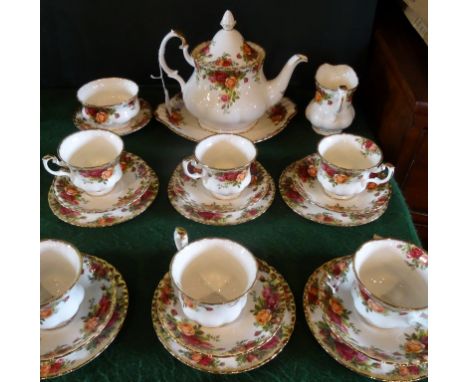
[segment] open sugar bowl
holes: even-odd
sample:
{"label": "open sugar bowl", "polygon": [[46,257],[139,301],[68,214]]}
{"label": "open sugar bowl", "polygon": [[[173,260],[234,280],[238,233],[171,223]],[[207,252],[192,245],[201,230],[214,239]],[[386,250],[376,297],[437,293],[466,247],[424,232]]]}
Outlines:
{"label": "open sugar bowl", "polygon": [[392,239],[379,239],[370,241],[362,245],[354,255],[353,262],[353,270],[356,281],[351,293],[355,308],[362,317],[372,325],[382,328],[389,328],[404,327],[417,324],[427,327],[428,309],[428,254],[420,248],[412,244],[403,241]]}
{"label": "open sugar bowl", "polygon": [[206,238],[188,244],[188,234],[183,228],[178,227],[173,234],[178,251],[171,261],[170,268],[170,277],[183,311],[188,318],[206,327],[217,327],[231,323],[238,318],[246,304],[248,295],[257,280],[258,266],[256,259],[246,248],[237,243],[230,240],[219,238]]}
{"label": "open sugar bowl", "polygon": [[99,126],[105,128],[108,126],[116,124],[122,124],[127,122],[138,114],[140,110],[140,104],[138,96],[139,88],[135,82],[127,79],[126,78],[103,78],[92,81],[82,86],[77,93],[77,97],[82,105],[82,115],[85,120],[93,122]]}
{"label": "open sugar bowl", "polygon": [[64,241],[48,239],[40,242],[40,325],[41,329],[52,329],[64,325],[76,315],[84,297],[84,288],[77,282],[81,275],[83,264],[83,259],[81,253],[72,245]]}

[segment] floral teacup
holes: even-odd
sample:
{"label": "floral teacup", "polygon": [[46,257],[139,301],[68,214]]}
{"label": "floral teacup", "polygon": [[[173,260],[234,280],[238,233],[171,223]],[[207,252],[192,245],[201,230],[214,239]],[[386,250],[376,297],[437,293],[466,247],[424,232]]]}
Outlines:
{"label": "floral teacup", "polygon": [[[68,176],[73,184],[87,193],[94,196],[100,196],[111,192],[114,187],[122,177],[122,170],[120,164],[120,158],[124,145],[122,139],[117,135],[109,131],[94,129],[84,131],[80,131],[66,137],[61,143],[58,149],[58,157],[51,155],[45,155],[42,159],[45,169],[50,173],[57,176]],[[52,170],[47,163],[51,161],[62,168],[58,171]]]}
{"label": "floral teacup", "polygon": [[[318,145],[318,152],[320,159],[320,164],[317,175],[317,179],[327,194],[331,197],[338,199],[349,199],[365,190],[369,183],[380,184],[388,182],[393,175],[394,170],[394,166],[388,163],[382,164],[383,156],[381,149],[372,140],[359,136],[348,134],[336,134],[322,139]],[[382,173],[386,170],[387,174],[383,179],[376,177],[376,173]]]}
{"label": "floral teacup", "polygon": [[237,243],[230,240],[218,238],[206,238],[188,244],[188,234],[183,228],[177,227],[174,233],[174,238],[178,251],[171,261],[170,268],[170,275],[173,286],[184,313],[189,319],[207,327],[217,327],[231,323],[238,318],[246,304],[249,292],[257,281],[258,265],[256,259],[246,248]]}
{"label": "floral teacup", "polygon": [[82,105],[82,114],[85,119],[93,122],[102,127],[117,124],[122,124],[127,122],[138,114],[140,107],[138,96],[139,87],[136,83],[130,80],[122,78],[104,78],[92,81],[82,86],[77,93],[77,97]]}
{"label": "floral teacup", "polygon": [[49,239],[41,241],[40,248],[41,253],[40,264],[40,325],[41,329],[52,329],[65,324],[77,313],[84,297],[84,289],[77,281],[81,275],[83,262],[81,253],[72,245],[63,241]]}
{"label": "floral teacup", "polygon": [[428,254],[420,248],[412,244],[403,241],[392,239],[379,239],[370,241],[362,245],[354,255],[353,262],[353,270],[356,281],[351,291],[355,308],[361,316],[374,326],[382,328],[393,328],[419,324],[427,327],[428,281]]}
{"label": "floral teacup", "polygon": [[194,179],[201,178],[203,186],[216,198],[221,199],[232,199],[238,197],[243,190],[251,183],[251,176],[250,167],[256,157],[256,147],[249,139],[233,134],[217,134],[206,138],[199,142],[195,149],[195,160],[184,160],[182,164],[185,174]]}

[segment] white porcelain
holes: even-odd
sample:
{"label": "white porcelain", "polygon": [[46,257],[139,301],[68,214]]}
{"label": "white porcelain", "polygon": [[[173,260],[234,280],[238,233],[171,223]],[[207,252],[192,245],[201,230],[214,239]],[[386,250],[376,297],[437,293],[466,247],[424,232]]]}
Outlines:
{"label": "white porcelain", "polygon": [[[159,50],[159,64],[166,74],[179,82],[186,107],[198,120],[202,127],[213,132],[236,133],[246,131],[256,123],[268,109],[280,101],[288,84],[293,71],[300,62],[307,62],[307,57],[303,55],[296,55],[291,57],[278,76],[271,81],[267,81],[263,72],[264,50],[256,44],[245,41],[240,33],[234,29],[235,21],[231,12],[226,11],[221,22],[223,29],[219,31],[210,42],[201,43],[189,54],[185,38],[179,33],[172,30],[163,38]],[[195,69],[189,80],[185,82],[176,70],[171,69],[167,64],[165,58],[166,43],[173,37],[179,38],[182,43],[180,47],[187,62]]]}
{"label": "white porcelain", "polygon": [[232,199],[238,197],[241,193],[251,182],[251,175],[250,166],[256,157],[257,151],[254,144],[249,140],[241,136],[230,134],[217,134],[204,139],[198,143],[195,149],[195,159],[184,160],[182,164],[185,174],[193,179],[201,179],[203,186],[215,197],[221,199]]}
{"label": "white porcelain", "polygon": [[82,115],[85,120],[97,124],[101,127],[126,123],[140,112],[140,102],[138,96],[139,88],[137,84],[130,80],[122,78],[102,78],[90,82],[82,86],[77,92],[77,97],[82,105]]}
{"label": "white porcelain", "polygon": [[[337,199],[349,199],[364,191],[369,183],[383,184],[389,181],[393,175],[394,171],[394,166],[388,163],[382,164],[383,158],[383,154],[381,150],[372,140],[359,136],[348,134],[337,134],[331,136],[325,137],[319,142],[317,151],[320,157],[320,165],[318,169],[317,178],[326,193],[330,196]],[[373,175],[376,173],[380,173],[387,170],[387,175],[382,179]]]}
{"label": "white porcelain", "polygon": [[103,280],[110,281],[115,279],[116,298],[116,302],[110,319],[105,327],[98,336],[70,353],[45,360],[41,360],[40,365],[40,374],[41,380],[57,377],[74,371],[89,363],[104,352],[114,340],[120,331],[126,317],[128,308],[128,290],[125,282],[120,272],[110,264],[103,260],[89,255],[84,256],[95,262],[101,263],[98,269]]}
{"label": "white porcelain", "polygon": [[[56,176],[64,176],[69,178],[74,185],[90,195],[99,196],[104,195],[112,191],[117,183],[122,177],[122,171],[119,160],[124,147],[122,139],[117,135],[109,131],[96,129],[94,130],[79,131],[68,136],[60,143],[58,150],[58,157],[51,155],[45,155],[42,159],[45,169],[50,173]],[[62,168],[58,171],[54,170],[49,167],[49,160]]]}
{"label": "white porcelain", "polygon": [[[356,209],[351,202],[354,200],[369,199],[360,195],[352,199],[348,200],[349,204],[345,206],[342,200],[336,200],[337,203],[323,206],[315,203],[315,195],[311,196],[304,190],[313,191],[307,188],[307,182],[317,182],[316,176],[316,169],[308,171],[311,157],[309,156],[291,164],[282,172],[279,182],[279,189],[282,197],[286,204],[295,212],[301,216],[316,223],[341,227],[347,227],[358,226],[370,223],[381,217],[387,209],[391,194],[391,185],[387,183],[374,190],[366,191],[372,193],[373,202],[366,205],[364,209]],[[302,174],[306,165],[306,173]]]}
{"label": "white porcelain", "polygon": [[331,65],[326,63],[321,65],[317,71],[315,76],[316,84],[316,91],[314,99],[308,105],[305,113],[313,128],[318,134],[327,135],[339,133],[344,129],[350,126],[355,116],[355,111],[352,102],[352,96],[358,85],[358,78],[352,67],[345,65]]}
{"label": "white porcelain", "polygon": [[[76,314],[66,324],[52,330],[41,330],[40,335],[40,356],[41,360],[48,360],[69,354],[92,340],[100,334],[110,320],[113,313],[116,301],[116,289],[114,279],[109,268],[104,267],[102,262],[95,259],[96,258],[84,255],[83,264],[83,270],[79,279],[79,284],[84,288],[84,298]],[[104,272],[108,273],[107,277],[103,277]]]}
{"label": "white porcelain", "polygon": [[[258,266],[255,257],[244,247],[237,243],[230,240],[218,238],[212,238],[202,239],[188,244],[188,236],[186,231],[178,226],[173,234],[178,251],[174,256],[170,265],[170,274],[173,285],[182,307],[183,312],[187,317],[203,326],[210,327],[218,327],[232,322],[238,318],[246,304],[249,292],[255,283],[258,271]],[[247,282],[242,293],[237,297],[225,302],[219,303],[214,303],[199,301],[182,289],[181,282],[182,274],[187,266],[196,258],[215,248],[219,251],[219,256],[227,256],[234,257],[242,267],[247,276]]]}
{"label": "white porcelain", "polygon": [[[382,328],[394,328],[418,325],[427,327],[427,321],[428,313],[427,309],[428,255],[424,250],[410,243],[393,239],[382,239],[370,241],[362,245],[354,255],[353,262],[353,270],[356,282],[351,292],[356,310],[372,325]],[[372,261],[379,261],[378,265],[373,264],[369,271],[365,269]],[[362,275],[370,272],[371,269],[373,273],[371,278]]]}
{"label": "white porcelain", "polygon": [[40,246],[40,272],[41,276],[40,299],[40,325],[41,329],[53,329],[69,321],[77,312],[84,298],[84,288],[78,281],[82,271],[83,261],[81,253],[72,245],[63,241],[50,239],[41,241]]}
{"label": "white porcelain", "polygon": [[[215,133],[201,127],[196,117],[189,112],[185,106],[181,94],[178,94],[169,100],[168,104],[164,103],[159,104],[155,111],[155,118],[169,128],[173,132],[186,139],[197,142]],[[283,97],[278,104],[268,109],[264,115],[260,118],[252,128],[238,134],[247,138],[256,143],[264,141],[275,136],[285,129],[291,119],[297,112],[296,106],[290,99]]]}

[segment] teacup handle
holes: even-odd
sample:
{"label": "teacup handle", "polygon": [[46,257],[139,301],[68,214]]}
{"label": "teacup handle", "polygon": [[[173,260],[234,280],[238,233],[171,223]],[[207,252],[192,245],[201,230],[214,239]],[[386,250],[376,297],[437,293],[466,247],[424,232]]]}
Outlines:
{"label": "teacup handle", "polygon": [[[182,164],[184,172],[186,175],[193,179],[198,179],[204,176],[205,174],[205,170],[201,167],[198,164],[194,159],[189,159],[191,160],[183,160]],[[192,173],[190,172],[188,166],[190,165],[194,168],[198,169],[202,172],[198,173]]]}
{"label": "teacup handle", "polygon": [[[70,177],[70,172],[71,171],[63,169],[67,166],[65,162],[59,160],[56,156],[50,155],[45,155],[42,159],[43,165],[46,170],[50,173],[56,176],[65,176]],[[51,161],[58,166],[60,166],[62,169],[58,171],[50,169],[48,162]]]}
{"label": "teacup handle", "polygon": [[385,163],[377,167],[375,171],[372,171],[372,173],[379,173],[384,171],[387,170],[387,175],[384,179],[376,178],[370,178],[370,173],[367,174],[366,181],[366,185],[369,183],[381,184],[386,183],[390,180],[394,173],[394,169],[395,169],[394,165],[393,165],[389,163]]}
{"label": "teacup handle", "polygon": [[188,243],[188,234],[186,230],[184,228],[180,227],[176,227],[175,231],[174,232],[174,240],[177,250],[179,251],[185,247]]}

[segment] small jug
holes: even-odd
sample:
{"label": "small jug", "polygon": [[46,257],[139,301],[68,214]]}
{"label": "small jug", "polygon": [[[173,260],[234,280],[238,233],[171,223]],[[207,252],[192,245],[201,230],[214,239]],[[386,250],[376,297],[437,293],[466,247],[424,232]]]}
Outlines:
{"label": "small jug", "polygon": [[316,91],[314,99],[308,105],[305,112],[307,119],[311,122],[313,130],[320,135],[328,135],[340,133],[346,128],[350,126],[355,116],[355,111],[352,102],[352,96],[358,85],[358,78],[352,67],[345,65],[332,65],[325,63],[319,67],[315,75],[316,85]]}

